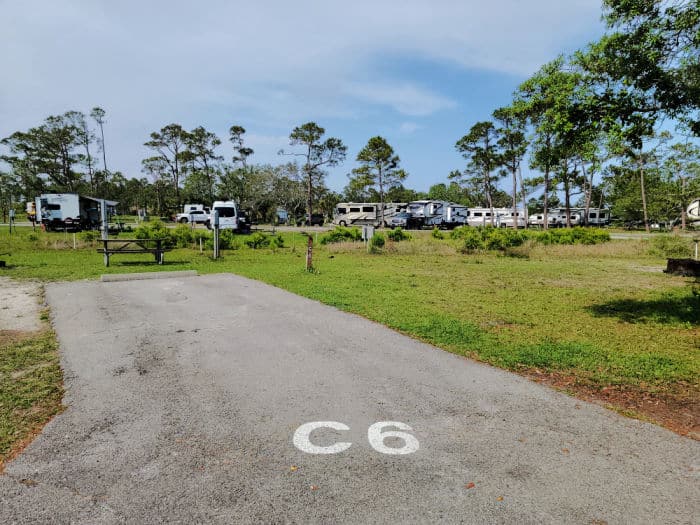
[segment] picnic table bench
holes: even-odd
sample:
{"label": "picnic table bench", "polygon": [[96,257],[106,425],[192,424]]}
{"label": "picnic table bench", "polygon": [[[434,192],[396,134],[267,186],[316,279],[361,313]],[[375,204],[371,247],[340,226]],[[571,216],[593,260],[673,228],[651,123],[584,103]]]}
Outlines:
{"label": "picnic table bench", "polygon": [[101,239],[100,242],[103,243],[103,248],[96,250],[104,255],[104,262],[106,267],[109,267],[109,259],[111,255],[129,253],[152,253],[155,257],[155,261],[159,264],[163,264],[164,260],[164,253],[172,249],[166,248],[163,243],[163,239]]}

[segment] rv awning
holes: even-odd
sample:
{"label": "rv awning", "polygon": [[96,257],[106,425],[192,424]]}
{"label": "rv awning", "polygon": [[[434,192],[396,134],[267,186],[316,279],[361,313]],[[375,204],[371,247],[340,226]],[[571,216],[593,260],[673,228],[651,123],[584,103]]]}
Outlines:
{"label": "rv awning", "polygon": [[105,202],[107,206],[109,206],[113,207],[117,205],[119,201],[114,201],[86,196],[82,197],[99,203],[103,201]]}

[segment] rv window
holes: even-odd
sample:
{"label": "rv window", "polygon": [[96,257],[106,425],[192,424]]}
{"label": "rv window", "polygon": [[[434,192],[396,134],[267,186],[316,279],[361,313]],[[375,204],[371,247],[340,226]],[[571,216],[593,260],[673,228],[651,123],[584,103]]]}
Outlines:
{"label": "rv window", "polygon": [[47,204],[46,207],[47,210],[60,210],[61,208],[60,204]]}
{"label": "rv window", "polygon": [[231,207],[218,207],[214,210],[218,211],[220,219],[221,218],[231,218],[236,217],[236,213],[235,208]]}
{"label": "rv window", "polygon": [[590,212],[589,214],[589,218],[593,219],[597,218],[597,216],[596,212]]}
{"label": "rv window", "polygon": [[347,213],[346,208],[337,208],[337,213],[340,214],[345,214]]}
{"label": "rv window", "polygon": [[360,208],[358,207],[351,207],[350,209],[350,213],[356,212],[360,212]]}
{"label": "rv window", "polygon": [[375,211],[375,208],[371,206],[364,206],[366,207],[362,207],[362,212],[368,213],[367,212],[371,213]]}
{"label": "rv window", "polygon": [[477,217],[481,217],[482,216],[482,212],[473,212],[473,216]]}

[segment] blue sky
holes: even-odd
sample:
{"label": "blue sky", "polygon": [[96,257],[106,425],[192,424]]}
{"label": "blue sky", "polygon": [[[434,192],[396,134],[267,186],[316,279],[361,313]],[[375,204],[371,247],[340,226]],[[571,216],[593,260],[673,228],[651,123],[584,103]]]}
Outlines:
{"label": "blue sky", "polygon": [[453,145],[476,121],[486,119],[495,108],[508,103],[515,88],[546,61],[584,46],[602,33],[600,0],[508,0],[476,1],[356,0],[352,2],[309,0],[252,2],[212,0],[206,2],[67,0],[0,0],[0,66],[5,75],[0,85],[0,137],[37,125],[47,116],[75,109],[87,112],[97,104],[107,111],[105,130],[109,169],[140,177],[140,161],[149,154],[143,146],[150,132],[174,121],[189,129],[202,125],[218,134],[223,141],[220,153],[231,159],[228,129],[233,123],[246,127],[249,145],[255,150],[254,163],[278,163],[284,160],[276,154],[281,147],[289,150],[288,136],[293,127],[312,120],[348,145],[348,160],[330,173],[326,183],[336,191],[343,189],[357,153],[371,136],[382,135],[393,145],[409,175],[405,186],[425,191],[433,184],[446,181],[447,173],[464,165]]}

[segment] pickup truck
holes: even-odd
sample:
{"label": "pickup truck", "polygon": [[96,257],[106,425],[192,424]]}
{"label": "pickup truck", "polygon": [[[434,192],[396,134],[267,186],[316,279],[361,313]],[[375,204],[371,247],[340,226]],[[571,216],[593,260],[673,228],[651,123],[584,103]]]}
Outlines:
{"label": "pickup truck", "polygon": [[203,210],[190,210],[189,212],[177,214],[175,220],[180,223],[184,224],[191,223],[198,223],[206,225],[210,224],[210,215]]}

